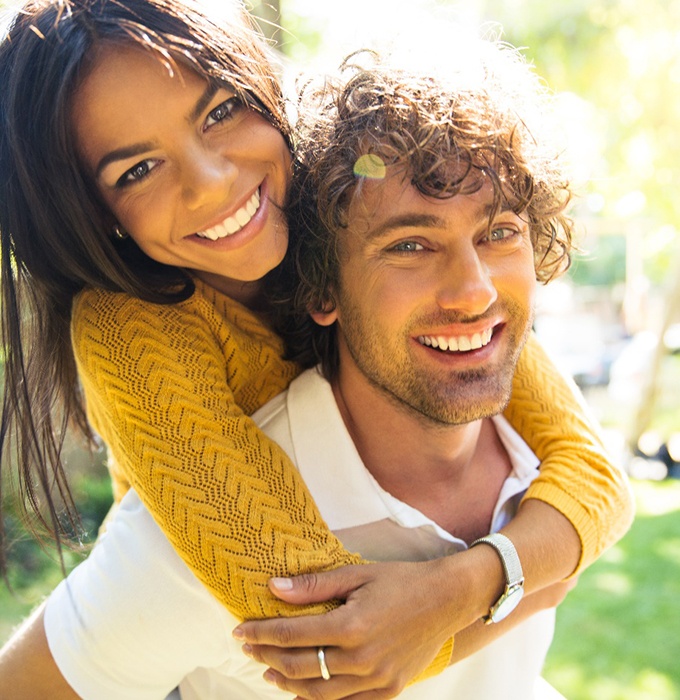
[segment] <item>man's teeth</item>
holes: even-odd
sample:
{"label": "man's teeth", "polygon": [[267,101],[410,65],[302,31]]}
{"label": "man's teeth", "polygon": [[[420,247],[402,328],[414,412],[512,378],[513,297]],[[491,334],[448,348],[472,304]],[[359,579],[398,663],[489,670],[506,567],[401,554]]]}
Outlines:
{"label": "man's teeth", "polygon": [[208,230],[196,233],[198,236],[212,240],[217,240],[231,235],[242,229],[252,218],[259,208],[260,202],[260,192],[258,188],[248,202],[231,216],[226,219],[220,224]]}
{"label": "man's teeth", "polygon": [[458,336],[454,337],[436,336],[419,336],[418,341],[423,345],[444,351],[455,352],[462,352],[479,349],[489,343],[493,334],[493,329],[488,329],[480,333],[476,333],[471,336]]}

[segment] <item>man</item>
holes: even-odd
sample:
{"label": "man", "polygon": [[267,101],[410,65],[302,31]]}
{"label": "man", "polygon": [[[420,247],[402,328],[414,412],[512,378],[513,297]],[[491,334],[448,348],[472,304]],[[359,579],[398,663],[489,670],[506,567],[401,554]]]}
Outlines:
{"label": "man", "polygon": [[[486,551],[503,564],[505,588],[486,616],[493,625],[473,624],[455,639],[459,661],[438,676],[404,690],[403,698],[533,698],[553,630],[555,596],[531,595],[515,610],[522,593],[522,568],[508,537],[484,538],[509,524],[538,466],[536,458],[499,415],[509,397],[515,363],[531,329],[536,278],[547,279],[564,268],[570,246],[569,225],[562,215],[569,193],[559,172],[526,128],[527,114],[520,119],[505,100],[516,92],[493,89],[514,76],[494,73],[495,67],[513,63],[499,48],[489,46],[490,56],[457,74],[455,86],[379,68],[356,72],[346,85],[325,93],[312,129],[301,142],[301,175],[295,215],[305,222],[295,253],[303,274],[298,296],[302,310],[312,309],[314,325],[302,330],[301,359],[312,346],[326,376],[311,368],[256,416],[263,427],[296,461],[325,518],[345,543],[371,559],[419,561],[466,550]],[[134,698],[157,697],[179,684],[183,698],[282,698],[274,683],[295,691],[295,684],[268,670],[269,684],[261,680],[261,666],[241,655],[240,642],[229,635],[237,621],[217,603],[184,566],[132,491],[103,541],[51,598],[44,617],[51,655],[73,688],[85,697],[126,697],[124,688],[134,688]],[[318,697],[343,697],[343,667],[331,649],[289,651],[302,679],[324,677]],[[264,662],[277,653],[265,647],[248,650]],[[121,638],[112,655],[111,635]]]}

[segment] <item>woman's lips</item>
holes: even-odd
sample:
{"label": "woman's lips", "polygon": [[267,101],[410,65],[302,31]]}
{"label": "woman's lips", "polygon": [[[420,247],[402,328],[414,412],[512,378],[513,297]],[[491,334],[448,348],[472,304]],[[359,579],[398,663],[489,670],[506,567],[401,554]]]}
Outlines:
{"label": "woman's lips", "polygon": [[249,223],[259,209],[261,196],[260,195],[260,188],[258,188],[244,206],[239,209],[232,215],[228,217],[221,223],[207,230],[203,231],[197,232],[197,236],[215,241],[233,235],[239,231]]}

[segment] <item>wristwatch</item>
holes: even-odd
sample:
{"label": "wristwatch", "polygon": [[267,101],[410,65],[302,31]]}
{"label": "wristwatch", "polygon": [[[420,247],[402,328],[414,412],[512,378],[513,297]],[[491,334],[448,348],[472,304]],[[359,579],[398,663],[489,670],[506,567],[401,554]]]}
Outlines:
{"label": "wristwatch", "polygon": [[510,539],[501,533],[494,533],[471,542],[470,548],[482,543],[487,544],[494,548],[501,559],[506,579],[506,585],[504,591],[498,599],[491,607],[488,614],[482,618],[486,624],[496,623],[506,618],[518,605],[524,595],[524,577],[520,561],[516,550]]}

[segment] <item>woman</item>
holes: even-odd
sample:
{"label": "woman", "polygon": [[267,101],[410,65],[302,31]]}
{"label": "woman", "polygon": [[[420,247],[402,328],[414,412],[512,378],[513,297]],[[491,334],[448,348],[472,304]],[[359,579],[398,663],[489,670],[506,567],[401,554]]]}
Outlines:
{"label": "woman", "polygon": [[[4,455],[17,453],[23,486],[37,500],[36,478],[47,497],[52,525],[57,523],[52,484],[70,502],[61,455],[61,436],[70,421],[89,437],[98,432],[108,446],[117,499],[132,485],[188,566],[218,599],[241,618],[299,614],[299,608],[279,602],[266,589],[270,577],[333,568],[358,561],[329,533],[286,456],[257,430],[248,415],[287,385],[299,368],[283,359],[283,345],[268,326],[264,276],[281,262],[288,241],[283,211],[290,172],[290,133],[277,80],[265,49],[244,19],[239,3],[211,3],[210,11],[192,0],[38,0],[22,8],[0,49],[2,135],[0,141],[3,326],[6,384],[1,436]],[[630,498],[623,479],[608,463],[596,436],[570,391],[529,349],[517,380],[525,393],[511,404],[508,416],[543,461],[543,475],[528,496],[552,513],[560,536],[546,560],[544,541],[553,532],[528,507],[515,519],[515,542],[522,555],[528,582],[539,588],[566,577],[594,559],[629,524]],[[140,54],[157,60],[157,82],[149,81],[149,98],[156,111],[96,88],[122,74],[131,85],[139,78],[127,59]],[[535,393],[560,397],[550,410],[565,432],[561,442],[543,440],[540,421],[524,415]],[[372,626],[370,641],[383,638],[394,625],[429,625],[415,612],[396,623],[388,615]],[[417,654],[419,671],[433,658],[440,643]],[[410,649],[373,652],[413,658]],[[381,567],[377,591],[390,580],[390,572]],[[489,606],[487,600],[470,601],[470,610]],[[308,613],[328,609],[332,604],[309,606]],[[435,669],[449,661],[446,648]],[[403,608],[409,589],[398,591]],[[370,613],[370,597],[360,610]]]}

